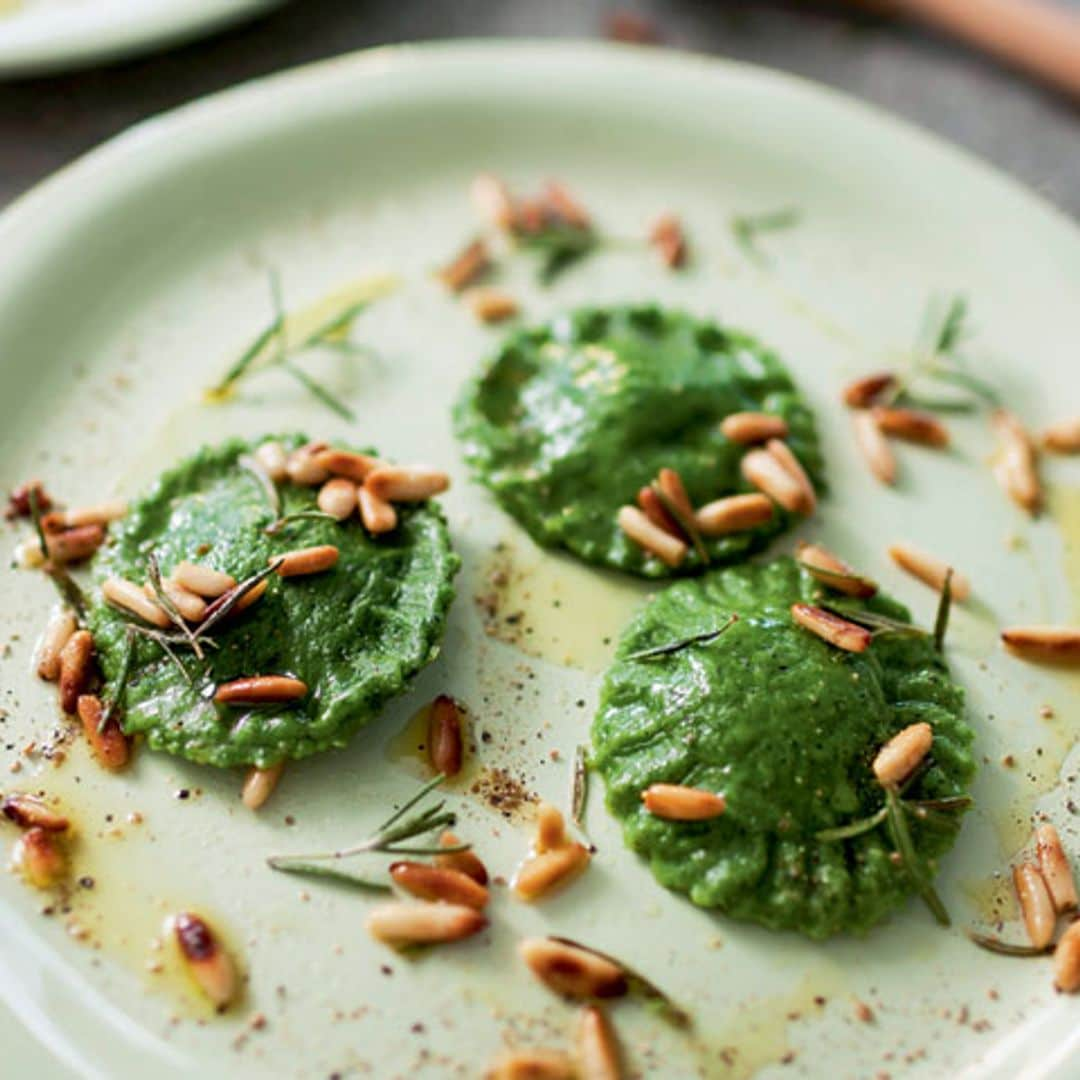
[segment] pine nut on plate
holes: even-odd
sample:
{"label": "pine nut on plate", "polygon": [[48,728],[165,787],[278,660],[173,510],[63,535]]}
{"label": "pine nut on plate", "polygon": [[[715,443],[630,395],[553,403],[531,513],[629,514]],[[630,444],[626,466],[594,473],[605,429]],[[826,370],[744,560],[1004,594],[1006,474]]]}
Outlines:
{"label": "pine nut on plate", "polygon": [[589,849],[579,842],[570,842],[558,848],[531,855],[520,865],[511,883],[515,895],[523,901],[530,902],[546,897],[565,888],[587,868],[591,859]]}
{"label": "pine nut on plate", "polygon": [[338,547],[331,545],[320,545],[307,548],[299,549],[268,557],[268,565],[278,561],[276,572],[282,578],[302,576],[324,572],[334,567],[338,561],[340,553]]}
{"label": "pine nut on plate", "polygon": [[313,455],[314,462],[332,476],[350,480],[357,484],[361,484],[373,470],[382,464],[378,459],[365,454],[329,448],[321,450]]}
{"label": "pine nut on plate", "polygon": [[653,524],[681,542],[685,540],[685,535],[678,524],[668,511],[657,492],[650,486],[645,486],[639,489],[636,499],[638,506],[649,520]]}
{"label": "pine nut on plate", "polygon": [[930,751],[933,740],[933,731],[929,724],[920,722],[904,728],[890,739],[879,751],[873,762],[873,771],[880,784],[887,787],[896,787],[912,773]]}
{"label": "pine nut on plate", "polygon": [[502,322],[515,316],[519,310],[517,301],[509,294],[490,287],[473,286],[463,294],[464,303],[478,320],[488,324]]}
{"label": "pine nut on plate", "polygon": [[678,567],[684,560],[688,551],[688,545],[653,523],[645,513],[636,506],[624,506],[618,511],[617,520],[619,526],[628,538],[669,566]]}
{"label": "pine nut on plate", "polygon": [[794,604],[791,608],[792,616],[797,623],[827,642],[842,650],[857,653],[865,651],[871,645],[872,635],[869,630],[819,607],[803,604]]}
{"label": "pine nut on plate", "polygon": [[102,585],[102,595],[113,606],[125,609],[152,626],[162,629],[168,628],[171,624],[168,614],[157,602],[147,597],[141,587],[127,580],[114,577],[105,580]]}
{"label": "pine nut on plate", "polygon": [[563,1051],[538,1048],[529,1048],[505,1052],[495,1059],[484,1076],[485,1080],[586,1080],[578,1070],[571,1056]]}
{"label": "pine nut on plate", "polygon": [[766,451],[789,473],[799,486],[802,494],[800,503],[799,512],[810,515],[816,510],[817,500],[814,486],[802,465],[787,443],[776,437],[768,439],[765,445]]}
{"label": "pine nut on plate", "polygon": [[1046,883],[1036,865],[1028,861],[1013,867],[1013,881],[1028,935],[1032,945],[1037,948],[1046,948],[1052,940],[1057,920],[1057,915]]}
{"label": "pine nut on plate", "polygon": [[56,681],[60,672],[60,656],[62,650],[77,629],[77,623],[74,613],[66,608],[57,608],[52,614],[40,639],[36,651],[37,674],[46,681]]}
{"label": "pine nut on plate", "polygon": [[387,945],[402,948],[411,946],[455,942],[473,936],[487,926],[487,918],[473,907],[459,904],[423,902],[392,902],[375,907],[369,913],[364,925],[371,936]]}
{"label": "pine nut on plate", "polygon": [[215,933],[204,919],[192,913],[180,913],[172,921],[172,930],[183,964],[202,992],[219,1011],[224,1011],[239,996],[239,980],[235,965]]}
{"label": "pine nut on plate", "polygon": [[773,438],[785,439],[789,432],[788,424],[782,417],[771,414],[758,412],[741,412],[729,414],[721,423],[720,428],[723,435],[731,441],[745,445],[765,442]]}
{"label": "pine nut on plate", "polygon": [[852,567],[819,544],[800,544],[797,550],[797,560],[813,577],[837,591],[849,595],[864,598],[869,598],[877,593],[878,587],[876,583],[858,574]]}
{"label": "pine nut on plate", "polygon": [[746,480],[790,513],[801,513],[806,504],[806,494],[803,486],[773,454],[764,449],[753,449],[742,458],[741,471]]}
{"label": "pine nut on plate", "polygon": [[599,1006],[589,1005],[582,1010],[578,1023],[577,1040],[578,1055],[584,1080],[619,1080],[622,1075],[619,1047],[613,1027],[605,1012]]}
{"label": "pine nut on plate", "polygon": [[499,178],[489,173],[480,173],[473,179],[470,192],[473,204],[481,218],[487,223],[501,230],[509,230],[514,222],[515,212],[513,199],[505,183]]}
{"label": "pine nut on plate", "polygon": [[556,993],[575,999],[605,999],[623,996],[629,991],[625,971],[614,962],[591,951],[572,944],[549,937],[526,939],[519,944],[519,952],[526,964],[536,977]]}
{"label": "pine nut on plate", "polygon": [[270,440],[261,444],[254,452],[253,457],[272,482],[279,483],[287,479],[288,453],[279,441]]}
{"label": "pine nut on plate", "polygon": [[675,821],[699,821],[717,818],[725,812],[726,800],[722,794],[689,786],[660,783],[656,783],[647,788],[641,796],[645,809],[654,816]]}
{"label": "pine nut on plate", "polygon": [[423,501],[446,491],[451,483],[446,471],[426,466],[403,466],[381,465],[369,474],[364,485],[377,497],[390,502],[410,502]]}
{"label": "pine nut on plate", "polygon": [[218,685],[213,699],[220,704],[237,705],[254,705],[289,702],[304,697],[308,691],[307,685],[301,680],[293,677],[280,675],[265,675],[240,678]]}
{"label": "pine nut on plate", "polygon": [[1052,425],[1044,430],[1042,440],[1044,448],[1054,453],[1063,454],[1071,454],[1080,453],[1080,417]]}
{"label": "pine nut on plate", "polygon": [[70,823],[68,818],[54,811],[39,797],[25,793],[13,792],[5,796],[0,803],[0,813],[23,829],[40,828],[50,832],[62,832],[68,829]]}
{"label": "pine nut on plate", "polygon": [[1075,921],[1066,929],[1056,947],[1054,955],[1054,983],[1057,990],[1066,993],[1075,993],[1080,990],[1080,921]]}
{"label": "pine nut on plate", "polygon": [[214,599],[228,592],[237,586],[237,580],[229,574],[183,560],[175,567],[170,576],[172,580],[182,587],[204,598]]}
{"label": "pine nut on plate", "polygon": [[84,735],[97,762],[104,768],[110,771],[121,770],[127,763],[130,756],[130,741],[121,729],[115,715],[104,724],[105,709],[98,695],[84,694],[78,698],[77,712],[83,728]]}
{"label": "pine nut on plate", "polygon": [[319,491],[316,502],[319,510],[330,515],[340,522],[349,518],[357,508],[357,487],[353,481],[339,476],[326,481]]}
{"label": "pine nut on plate", "polygon": [[1045,881],[1056,911],[1060,914],[1075,909],[1080,902],[1074,877],[1069,860],[1055,826],[1048,822],[1040,825],[1035,832],[1039,869]]}
{"label": "pine nut on plate", "polygon": [[59,532],[45,534],[49,558],[63,564],[80,562],[92,556],[104,542],[105,534],[103,527],[98,524],[86,524]]}
{"label": "pine nut on plate", "polygon": [[1015,415],[1004,409],[997,409],[991,417],[991,424],[999,439],[999,448],[994,470],[994,475],[1005,492],[1019,507],[1032,514],[1040,508],[1043,500],[1042,486],[1038,473],[1036,453],[1031,437]]}
{"label": "pine nut on plate", "polygon": [[403,889],[418,899],[463,905],[481,910],[488,904],[489,890],[462,871],[446,867],[435,866],[415,861],[404,860],[392,863],[389,868],[390,877]]}
{"label": "pine nut on plate", "polygon": [[949,570],[953,570],[950,586],[952,597],[957,602],[965,602],[971,596],[971,585],[968,578],[937,557],[905,543],[891,545],[888,549],[888,554],[896,565],[938,592],[943,590]]}
{"label": "pine nut on plate", "polygon": [[846,385],[842,393],[842,399],[847,406],[858,409],[864,409],[874,404],[880,396],[895,385],[896,377],[893,372],[878,372],[855,380]]}
{"label": "pine nut on plate", "polygon": [[68,860],[56,832],[39,827],[31,827],[19,837],[12,850],[12,867],[20,872],[27,883],[37,889],[49,889],[61,883],[67,875]]}
{"label": "pine nut on plate", "polygon": [[753,493],[725,497],[703,505],[696,511],[695,518],[699,530],[703,536],[713,538],[748,530],[769,522],[774,515],[773,502],[766,494]]}
{"label": "pine nut on plate", "polygon": [[391,503],[376,495],[367,486],[361,486],[358,490],[358,504],[362,522],[366,530],[374,535],[378,535],[393,531],[397,525],[397,514]]}
{"label": "pine nut on plate", "polygon": [[853,412],[852,421],[856,444],[871,472],[882,484],[892,485],[896,482],[897,469],[896,460],[888,441],[879,426],[873,414],[865,409]]}
{"label": "pine nut on plate", "polygon": [[278,785],[284,769],[284,762],[279,762],[273,765],[265,767],[252,767],[248,772],[243,783],[241,793],[241,800],[247,809],[256,810],[266,803]]}
{"label": "pine nut on plate", "polygon": [[428,755],[433,769],[447,777],[457,776],[461,772],[464,756],[464,745],[461,708],[452,697],[442,694],[431,704],[428,727]]}
{"label": "pine nut on plate", "polygon": [[[165,579],[161,582],[162,591],[173,604],[181,616],[186,622],[197,623],[201,621],[205,615],[208,605],[203,598],[180,585],[175,580]],[[152,584],[148,583],[144,587],[144,593],[150,600],[160,604]]]}
{"label": "pine nut on plate", "polygon": [[88,525],[106,525],[123,517],[127,511],[127,504],[125,500],[117,499],[83,507],[66,509],[61,511],[53,511],[43,516],[42,524],[47,532],[65,530]]}
{"label": "pine nut on plate", "polygon": [[482,860],[471,849],[452,851],[462,844],[460,840],[453,832],[444,831],[439,838],[439,849],[452,849],[438,852],[433,861],[436,866],[457,870],[465,874],[481,885],[487,885],[489,878],[487,870]]}
{"label": "pine nut on plate", "polygon": [[459,251],[448,264],[436,271],[436,276],[451,292],[459,292],[473,283],[485,273],[491,264],[490,254],[486,244],[481,238],[472,241]]}
{"label": "pine nut on plate", "polygon": [[1008,650],[1020,658],[1051,663],[1058,663],[1071,665],[1080,663],[1080,628],[1056,626],[1016,626],[1002,630],[1001,639]]}
{"label": "pine nut on plate", "polygon": [[541,802],[537,811],[537,832],[535,846],[536,854],[540,854],[560,848],[568,842],[563,814],[551,804],[546,802]]}
{"label": "pine nut on plate", "polygon": [[950,441],[949,431],[936,416],[923,411],[905,408],[876,406],[872,410],[873,419],[883,434],[919,444],[937,448],[946,447]]}
{"label": "pine nut on plate", "polygon": [[78,630],[71,637],[60,652],[59,661],[59,686],[61,709],[68,714],[74,714],[79,697],[88,686],[92,673],[94,646],[92,635],[86,630]]}

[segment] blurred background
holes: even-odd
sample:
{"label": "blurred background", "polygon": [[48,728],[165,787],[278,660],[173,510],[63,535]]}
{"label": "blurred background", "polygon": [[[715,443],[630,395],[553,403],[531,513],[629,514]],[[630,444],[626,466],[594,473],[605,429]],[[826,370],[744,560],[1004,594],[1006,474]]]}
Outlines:
{"label": "blurred background", "polygon": [[[647,41],[663,48],[689,49],[776,67],[836,86],[944,135],[1012,173],[1074,215],[1080,215],[1080,112],[1074,99],[1042,87],[973,50],[888,13],[878,3],[817,0],[647,0],[619,4],[589,0],[294,0],[252,21],[182,47],[87,71],[0,83],[0,207],[79,154],[143,118],[254,77],[356,49],[399,42],[462,37],[612,37]],[[1058,0],[1078,12],[1080,0]],[[26,7],[49,0],[18,0]],[[0,17],[0,47],[6,20]],[[87,8],[97,0],[79,0]]]}

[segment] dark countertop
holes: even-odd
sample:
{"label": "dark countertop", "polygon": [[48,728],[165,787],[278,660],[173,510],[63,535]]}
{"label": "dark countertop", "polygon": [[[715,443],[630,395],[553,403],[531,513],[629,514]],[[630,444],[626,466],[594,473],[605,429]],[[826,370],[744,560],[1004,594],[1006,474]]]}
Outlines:
{"label": "dark countertop", "polygon": [[66,162],[138,120],[249,78],[351,50],[400,41],[475,36],[595,37],[602,34],[606,16],[618,8],[652,15],[668,44],[779,67],[839,87],[934,130],[1019,177],[1075,216],[1080,216],[1080,109],[985,60],[919,30],[885,19],[852,16],[844,6],[809,0],[639,0],[618,5],[594,0],[296,0],[260,21],[173,51],[98,70],[38,80],[0,84],[0,207]]}

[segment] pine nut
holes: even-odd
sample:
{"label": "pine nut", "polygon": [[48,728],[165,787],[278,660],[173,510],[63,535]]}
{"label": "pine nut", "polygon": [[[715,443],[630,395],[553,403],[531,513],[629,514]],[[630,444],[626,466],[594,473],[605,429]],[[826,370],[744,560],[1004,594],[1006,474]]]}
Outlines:
{"label": "pine nut", "polygon": [[106,525],[124,516],[127,511],[127,504],[125,500],[117,499],[85,507],[52,512],[42,517],[43,528],[49,532],[66,530],[89,525]]}
{"label": "pine nut", "polygon": [[433,702],[430,710],[428,730],[428,749],[429,759],[434,770],[448,777],[454,777],[460,773],[463,762],[464,751],[461,710],[457,702],[449,695],[439,695]]}
{"label": "pine nut", "polygon": [[371,456],[348,451],[333,449],[324,449],[314,455],[314,461],[332,476],[352,481],[356,484],[362,484],[370,473],[382,464],[378,459]]}
{"label": "pine nut", "polygon": [[[199,623],[205,616],[208,605],[204,599],[170,579],[165,579],[161,582],[162,590],[175,607],[184,620],[191,623]],[[156,593],[151,584],[147,583],[143,590],[145,595],[155,603],[159,603],[156,598]]]}
{"label": "pine nut", "polygon": [[75,714],[78,698],[86,688],[91,677],[94,646],[92,635],[86,630],[77,630],[59,653],[59,688],[61,708],[66,714]]}
{"label": "pine nut", "polygon": [[558,849],[566,845],[568,841],[563,814],[556,808],[547,802],[541,802],[537,811],[537,833],[535,843],[535,853],[541,854]]}
{"label": "pine nut", "polygon": [[723,435],[730,441],[744,445],[763,443],[772,438],[783,439],[789,434],[789,426],[782,417],[771,414],[747,411],[730,414],[722,421],[720,428]]}
{"label": "pine nut", "polygon": [[531,1049],[511,1051],[499,1056],[485,1075],[486,1080],[579,1080],[577,1071],[571,1058],[561,1051],[542,1049]]}
{"label": "pine nut", "polygon": [[34,888],[47,889],[59,884],[67,874],[67,859],[55,833],[39,827],[34,827],[22,834],[16,842],[12,850],[12,864],[22,875],[25,881]]}
{"label": "pine nut", "polygon": [[392,879],[403,889],[419,899],[430,901],[438,901],[466,906],[480,910],[488,904],[489,890],[464,873],[458,870],[405,860],[392,863],[389,869]]}
{"label": "pine nut", "polygon": [[852,420],[856,443],[865,461],[873,475],[883,484],[892,485],[896,482],[897,469],[896,460],[891,447],[872,414],[864,409],[853,413]]}
{"label": "pine nut", "polygon": [[187,561],[183,561],[176,566],[171,575],[171,579],[182,587],[204,598],[216,598],[223,595],[237,586],[237,580],[230,575],[203,565],[197,565]]}
{"label": "pine nut", "polygon": [[[441,852],[434,857],[435,866],[456,870],[466,875],[479,884],[484,885],[488,884],[489,877],[486,867],[473,850],[451,851]],[[462,843],[455,834],[449,831],[444,831],[439,838],[439,847],[444,848],[454,848]]]}
{"label": "pine nut", "polygon": [[575,229],[586,230],[592,226],[588,213],[581,204],[564,185],[556,181],[550,181],[545,185],[544,196],[544,202],[549,209],[568,226]]}
{"label": "pine nut", "polygon": [[994,468],[995,477],[1012,500],[1023,509],[1033,514],[1042,503],[1042,491],[1037,469],[1035,452],[1029,435],[1014,415],[1006,410],[997,409],[991,419],[992,425],[999,438],[1000,448],[998,460]]}
{"label": "pine nut", "polygon": [[124,579],[113,577],[105,580],[102,585],[102,593],[105,599],[114,606],[119,607],[137,616],[145,622],[160,629],[167,629],[172,624],[166,612],[154,601],[148,598],[139,586]]}
{"label": "pine nut", "polygon": [[657,478],[657,485],[663,498],[672,506],[677,514],[687,521],[693,522],[695,514],[694,509],[680,474],[675,470],[666,467],[660,469]]}
{"label": "pine nut", "polygon": [[766,495],[756,493],[725,497],[706,504],[697,511],[695,517],[699,530],[705,537],[717,537],[748,530],[769,522],[773,516],[773,502]]}
{"label": "pine nut", "polygon": [[1024,862],[1013,868],[1013,881],[1029,938],[1035,948],[1045,948],[1052,940],[1057,921],[1053,903],[1045,882],[1037,866],[1029,862]]}
{"label": "pine nut", "polygon": [[272,482],[279,483],[287,478],[288,453],[280,442],[272,440],[259,445],[254,452],[253,457]]}
{"label": "pine nut", "polygon": [[174,917],[172,929],[184,964],[201,990],[218,1011],[223,1011],[238,997],[239,981],[234,963],[209,926],[200,916],[190,913],[181,913]]}
{"label": "pine nut", "polygon": [[[268,580],[264,578],[245,592],[236,603],[232,610],[232,614],[239,614],[249,608],[261,598],[267,590],[269,586]],[[209,616],[210,610],[208,607],[207,613]]]}
{"label": "pine nut", "polygon": [[648,813],[666,820],[681,821],[699,821],[717,818],[725,812],[726,800],[722,794],[688,786],[660,783],[652,785],[641,793],[641,799]]}
{"label": "pine nut", "polygon": [[32,516],[31,501],[31,493],[36,494],[37,508],[39,512],[43,514],[50,510],[53,504],[41,481],[37,479],[17,485],[8,495],[8,503],[4,513],[5,520],[13,520],[19,518],[28,518]]}
{"label": "pine nut", "polygon": [[741,471],[746,480],[790,513],[799,513],[805,504],[805,492],[801,485],[777,459],[774,455],[763,449],[756,449],[748,452],[743,458],[741,464]]}
{"label": "pine nut", "polygon": [[284,770],[284,760],[268,767],[253,767],[249,769],[242,786],[241,799],[244,806],[252,810],[257,810],[270,798],[277,786]]}
{"label": "pine nut", "polygon": [[1024,626],[1007,628],[1001,632],[1001,639],[1009,651],[1022,658],[1040,661],[1073,664],[1080,662],[1080,628],[1047,626]]}
{"label": "pine nut", "polygon": [[1048,428],[1044,431],[1042,442],[1044,447],[1051,452],[1062,454],[1072,454],[1080,452],[1080,417],[1058,423]]}
{"label": "pine nut", "polygon": [[473,179],[471,187],[471,195],[474,206],[483,220],[487,223],[501,230],[508,230],[513,226],[515,217],[514,202],[505,183],[496,176],[486,173],[480,173]]}
{"label": "pine nut", "polygon": [[490,324],[504,321],[516,315],[518,311],[518,303],[511,295],[491,287],[475,286],[463,293],[464,302],[471,312],[479,321]]}
{"label": "pine nut", "polygon": [[331,516],[340,522],[349,518],[357,508],[357,491],[355,483],[343,477],[333,477],[320,488],[316,501],[319,510]]}
{"label": "pine nut", "polygon": [[530,903],[566,887],[588,867],[591,857],[588,847],[576,842],[571,842],[557,849],[529,856],[519,867],[511,885],[518,898]]}
{"label": "pine nut", "polygon": [[1056,911],[1060,914],[1076,908],[1078,904],[1078,893],[1068,857],[1061,842],[1057,829],[1051,823],[1045,823],[1036,828],[1036,840],[1039,868],[1046,884]]}
{"label": "pine nut", "polygon": [[860,378],[848,384],[842,392],[842,397],[845,404],[852,408],[863,409],[873,404],[879,396],[895,384],[895,375],[890,372],[879,372]]}
{"label": "pine nut", "polygon": [[37,676],[47,681],[56,681],[59,676],[61,651],[77,629],[77,622],[73,613],[65,608],[58,608],[53,611],[38,643],[36,651]]}
{"label": "pine nut", "polygon": [[524,939],[519,946],[519,953],[535,976],[556,993],[573,999],[606,999],[625,995],[629,989],[625,972],[615,963],[588,950],[550,938]]}
{"label": "pine nut", "polygon": [[667,510],[659,496],[651,486],[645,486],[639,489],[636,499],[638,507],[642,510],[648,519],[656,526],[682,542],[685,536],[679,525]]}
{"label": "pine nut", "polygon": [[50,832],[62,832],[69,828],[69,820],[49,808],[45,802],[36,796],[22,793],[11,793],[5,797],[0,805],[0,812],[11,821],[23,829],[40,828]]}
{"label": "pine nut", "polygon": [[377,496],[366,487],[360,487],[358,491],[358,501],[361,518],[365,528],[373,535],[378,535],[395,530],[397,524],[397,515],[395,510],[389,502]]}
{"label": "pine nut", "polygon": [[596,1005],[584,1007],[580,1016],[577,1037],[578,1058],[580,1065],[581,1080],[619,1080],[623,1075],[620,1062],[620,1051],[613,1027],[604,1012]]}
{"label": "pine nut", "polygon": [[1055,988],[1061,992],[1074,993],[1080,990],[1080,921],[1072,923],[1066,930],[1057,944],[1054,955]]}
{"label": "pine nut", "polygon": [[820,545],[814,544],[801,544],[797,553],[797,560],[813,577],[837,591],[855,597],[867,598],[876,594],[878,587],[876,583],[860,575],[845,562]]}
{"label": "pine nut", "polygon": [[648,235],[649,243],[657,253],[662,263],[670,269],[679,269],[687,263],[688,250],[681,220],[671,213],[660,216],[653,224]]}
{"label": "pine nut", "polygon": [[802,494],[800,512],[808,515],[813,513],[818,505],[814,487],[808,475],[799,461],[786,442],[776,438],[771,438],[766,443],[766,449],[792,477],[800,487]]}
{"label": "pine nut", "polygon": [[34,537],[25,539],[16,545],[13,555],[13,562],[17,568],[27,570],[41,568],[46,560],[38,538]]}
{"label": "pine nut", "polygon": [[487,918],[473,907],[457,904],[418,902],[393,902],[378,906],[371,910],[365,922],[366,928],[373,938],[395,947],[454,942],[473,936],[487,926]]}
{"label": "pine nut", "polygon": [[216,689],[214,700],[220,704],[239,705],[253,705],[288,702],[304,697],[308,691],[307,685],[298,678],[279,675],[264,675],[236,679],[219,685]]}
{"label": "pine nut", "polygon": [[102,728],[103,710],[102,702],[98,696],[84,694],[78,698],[77,710],[86,739],[95,758],[101,766],[110,771],[118,771],[126,765],[130,756],[130,744],[128,738],[124,735],[115,716]]}
{"label": "pine nut", "polygon": [[624,506],[618,511],[617,521],[620,528],[630,539],[671,567],[678,567],[685,559],[688,549],[686,544],[655,524],[639,508],[632,506]]}
{"label": "pine nut", "polygon": [[365,486],[377,497],[390,502],[412,502],[423,501],[446,491],[450,485],[449,476],[444,471],[424,466],[386,466],[375,469],[365,481]]}
{"label": "pine nut", "polygon": [[930,751],[933,740],[933,731],[929,724],[921,722],[907,726],[891,738],[878,752],[873,762],[873,771],[879,783],[886,787],[896,787],[912,773]]}
{"label": "pine nut", "polygon": [[321,573],[335,566],[341,553],[335,545],[318,545],[268,557],[268,565],[280,560],[276,573],[283,578]]}
{"label": "pine nut", "polygon": [[[899,567],[940,593],[943,589],[948,572],[951,568],[947,563],[927,553],[906,544],[894,544],[888,548],[888,554]],[[952,597],[957,602],[967,601],[971,593],[971,584],[967,577],[954,569],[950,585]]]}
{"label": "pine nut", "polygon": [[818,607],[804,604],[794,604],[791,608],[793,619],[800,625],[832,645],[845,651],[860,653],[865,651],[871,644],[873,634],[867,629]]}
{"label": "pine nut", "polygon": [[456,293],[461,291],[482,276],[489,267],[491,262],[487,246],[483,240],[477,239],[466,245],[448,264],[437,271],[436,276],[447,288]]}
{"label": "pine nut", "polygon": [[882,433],[908,441],[942,449],[950,443],[950,435],[945,426],[932,414],[915,409],[877,406],[871,410],[875,422]]}
{"label": "pine nut", "polygon": [[46,539],[49,558],[61,564],[80,562],[88,558],[96,552],[106,538],[102,525],[89,524],[80,526],[60,532],[47,534]]}
{"label": "pine nut", "polygon": [[329,471],[320,461],[321,454],[326,448],[320,443],[317,449],[302,446],[288,455],[286,466],[286,473],[289,480],[296,485],[312,487],[320,485],[328,479]]}

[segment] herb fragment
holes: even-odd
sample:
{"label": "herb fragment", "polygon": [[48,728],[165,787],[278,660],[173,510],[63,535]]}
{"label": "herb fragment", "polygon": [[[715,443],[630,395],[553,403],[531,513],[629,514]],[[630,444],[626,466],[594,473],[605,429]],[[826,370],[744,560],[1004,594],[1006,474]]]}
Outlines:
{"label": "herb fragment", "polygon": [[889,830],[904,868],[909,878],[939,924],[948,928],[951,923],[948,913],[919,860],[911,835],[898,791],[892,788],[886,788],[885,792]]}
{"label": "herb fragment", "polygon": [[885,821],[888,814],[888,805],[882,807],[872,815],[852,822],[847,825],[828,829],[820,831],[815,834],[815,839],[822,842],[834,842],[853,838],[872,831],[878,827]]}
{"label": "herb fragment", "polygon": [[648,660],[676,653],[697,644],[708,644],[716,640],[738,621],[739,617],[737,613],[732,613],[724,624],[718,628],[700,633],[669,643],[628,654],[624,659],[632,661]]}
{"label": "herb fragment", "polygon": [[826,611],[855,623],[877,634],[894,634],[916,636],[926,636],[928,632],[912,624],[901,621],[879,613],[859,608],[854,605],[849,605],[840,600],[833,600],[829,603],[821,605]]}
{"label": "herb fragment", "polygon": [[786,207],[778,210],[754,215],[740,215],[732,217],[730,224],[731,231],[736,242],[745,255],[752,261],[762,266],[770,261],[757,245],[757,240],[760,234],[784,230],[797,226],[802,221],[802,213],[797,207]]}
{"label": "herb fragment", "polygon": [[238,465],[252,474],[265,494],[272,513],[276,519],[280,515],[281,509],[280,494],[273,480],[256,457],[248,454],[242,454],[237,459]]}
{"label": "herb fragment", "polygon": [[575,750],[572,779],[571,794],[571,818],[574,824],[581,828],[588,795],[588,767],[585,745],[579,744]]}
{"label": "herb fragment", "polygon": [[159,604],[182,635],[199,660],[203,661],[205,657],[197,637],[190,629],[171,598],[167,594],[164,589],[159,565],[156,555],[152,552],[147,556],[148,578]]}
{"label": "herb fragment", "polygon": [[196,633],[201,637],[205,636],[221,621],[228,616],[239,602],[262,581],[277,571],[283,561],[283,557],[278,557],[266,567],[239,584],[221,599],[220,606],[212,607],[197,628]]}
{"label": "herb fragment", "polygon": [[[673,518],[682,531],[691,542],[703,564],[707,566],[710,562],[709,556],[696,522],[691,515],[687,514],[677,500],[672,498],[659,480],[652,482],[652,489],[669,515]],[[683,491],[680,480],[678,490]]]}
{"label": "herb fragment", "polygon": [[98,732],[102,733],[108,724],[114,717],[119,707],[119,703],[128,683],[134,655],[136,634],[133,626],[129,625],[125,630],[125,650],[114,690],[102,715],[98,725]]}
{"label": "herb fragment", "polygon": [[1005,942],[995,937],[984,935],[969,928],[966,932],[969,939],[976,945],[988,951],[1001,955],[1013,957],[1034,957],[1043,956],[1053,951],[1053,946],[1039,947],[1023,944],[1016,944]]}
{"label": "herb fragment", "polygon": [[567,225],[548,225],[535,232],[520,232],[515,234],[517,243],[522,250],[537,253],[541,258],[538,274],[539,281],[546,286],[552,284],[560,275],[591,254],[600,246],[600,239],[591,227],[575,227]]}
{"label": "herb fragment", "polygon": [[952,598],[952,588],[953,568],[949,567],[946,572],[941,592],[933,631],[935,648],[939,653],[943,652],[951,608]]}

